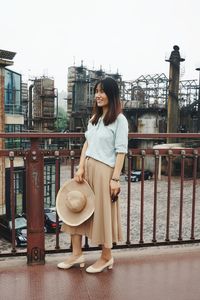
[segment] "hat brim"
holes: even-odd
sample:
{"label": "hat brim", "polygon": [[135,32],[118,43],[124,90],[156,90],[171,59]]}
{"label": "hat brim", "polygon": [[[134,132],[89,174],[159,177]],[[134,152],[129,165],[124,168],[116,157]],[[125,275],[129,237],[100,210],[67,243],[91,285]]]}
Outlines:
{"label": "hat brim", "polygon": [[[95,196],[90,186],[85,180],[81,183],[77,183],[74,179],[70,179],[72,180],[67,181],[62,185],[57,194],[56,201],[56,208],[60,219],[66,224],[72,226],[77,226],[81,224],[91,217],[94,211],[95,207]],[[73,212],[67,207],[66,202],[66,194],[72,191],[79,191],[84,194],[87,200],[84,209],[80,212],[77,213]]]}

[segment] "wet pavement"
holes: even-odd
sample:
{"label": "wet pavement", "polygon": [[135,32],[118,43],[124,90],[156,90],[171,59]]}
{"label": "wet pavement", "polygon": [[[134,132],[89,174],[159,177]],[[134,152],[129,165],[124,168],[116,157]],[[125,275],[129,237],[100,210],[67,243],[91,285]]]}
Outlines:
{"label": "wet pavement", "polygon": [[121,251],[113,251],[114,260],[115,262],[112,270],[105,270],[98,274],[89,274],[85,272],[85,267],[93,263],[98,257],[100,253],[85,253],[86,257],[86,266],[82,269],[75,267],[68,270],[58,270],[56,264],[65,258],[60,254],[46,256],[46,265],[27,266],[25,258],[6,259],[0,263],[0,300],[54,300],[81,300],[103,299],[108,300],[132,300],[136,299],[145,300],[199,300],[200,290],[199,280],[200,268],[200,247],[193,248],[171,249],[144,249],[140,251],[131,250]]}

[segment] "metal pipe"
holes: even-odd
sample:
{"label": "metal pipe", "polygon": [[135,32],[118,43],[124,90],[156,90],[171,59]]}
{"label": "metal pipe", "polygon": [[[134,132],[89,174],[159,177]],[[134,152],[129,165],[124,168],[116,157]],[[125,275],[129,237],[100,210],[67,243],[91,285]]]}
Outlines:
{"label": "metal pipe", "polygon": [[32,120],[33,119],[32,114],[32,100],[33,102],[32,96],[32,92],[34,85],[35,84],[31,84],[29,87],[29,97],[28,112],[28,129],[31,130],[33,129]]}

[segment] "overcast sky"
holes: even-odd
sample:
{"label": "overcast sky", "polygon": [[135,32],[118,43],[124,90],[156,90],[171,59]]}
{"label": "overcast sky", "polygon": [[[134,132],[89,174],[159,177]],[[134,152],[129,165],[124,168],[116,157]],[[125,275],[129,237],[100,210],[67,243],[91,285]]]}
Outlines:
{"label": "overcast sky", "polygon": [[182,79],[198,79],[198,72],[194,69],[200,66],[200,23],[199,19],[200,5],[200,0],[98,0],[33,0],[0,0],[0,49],[17,52],[12,69],[22,74],[25,80],[30,76],[39,76],[47,75],[55,78],[55,86],[60,90],[66,90],[67,82],[67,68],[73,64],[80,65],[82,59],[85,67],[97,69],[102,65],[103,70],[114,72],[118,70],[125,80],[133,80],[142,75],[164,73],[168,76],[169,64],[164,59],[170,55],[174,45],[179,45],[181,55],[187,60],[182,64]]}

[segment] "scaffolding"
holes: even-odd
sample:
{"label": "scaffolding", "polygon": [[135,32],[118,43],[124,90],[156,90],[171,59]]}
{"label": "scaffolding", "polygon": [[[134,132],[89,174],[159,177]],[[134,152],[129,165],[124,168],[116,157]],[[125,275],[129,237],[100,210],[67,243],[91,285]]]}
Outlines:
{"label": "scaffolding", "polygon": [[168,79],[165,74],[161,74],[149,75],[144,76],[144,75],[140,76],[137,80],[127,82],[123,82],[121,89],[121,98],[123,102],[125,108],[148,108],[153,107],[162,108],[166,108],[167,99],[168,95],[167,93],[168,87]]}
{"label": "scaffolding", "polygon": [[179,107],[181,112],[180,117],[180,131],[185,132],[198,132],[199,124],[200,120],[199,117],[199,103],[198,96],[199,86],[197,80],[185,80],[180,82],[179,91],[180,89],[179,96]]}
{"label": "scaffolding", "polygon": [[182,80],[184,81],[180,81],[180,85],[179,90],[180,90],[179,95],[179,104],[180,108],[185,107],[192,108],[196,106],[198,101],[198,90],[199,88],[197,80]]}
{"label": "scaffolding", "polygon": [[[120,97],[122,101],[122,106],[128,117],[132,117],[136,110],[141,113],[148,112],[159,113],[163,118],[167,118],[168,96],[169,80],[164,73],[151,75],[142,75],[135,80],[123,81],[121,75],[117,73],[111,74],[104,72],[101,67],[99,70],[90,70],[82,65],[78,67],[74,66],[68,69],[68,117],[70,121],[70,131],[85,131],[89,117],[90,117],[94,100],[94,86],[98,80],[109,76],[115,79],[118,83],[120,91]],[[200,122],[198,119],[198,90],[199,88],[197,80],[182,80],[179,85],[179,106],[181,118],[180,128],[184,127],[190,128],[190,132],[196,132],[196,126],[194,123]],[[189,121],[189,117],[198,121]]]}

